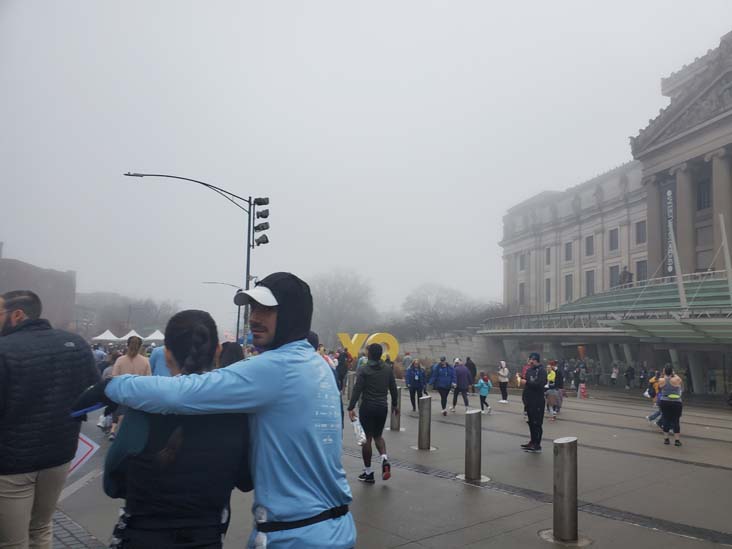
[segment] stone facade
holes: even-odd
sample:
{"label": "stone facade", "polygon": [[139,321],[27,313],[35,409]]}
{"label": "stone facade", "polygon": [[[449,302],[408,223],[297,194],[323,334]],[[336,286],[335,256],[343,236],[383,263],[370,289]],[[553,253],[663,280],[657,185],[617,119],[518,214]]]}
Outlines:
{"label": "stone facade", "polygon": [[503,248],[504,302],[511,314],[543,313],[587,295],[604,291],[620,282],[620,275],[625,267],[637,278],[648,278],[646,243],[647,236],[646,221],[645,190],[641,183],[641,165],[637,162],[630,162],[563,192],[543,192],[511,208],[504,217],[504,235],[500,244]]}
{"label": "stone facade", "polygon": [[[728,243],[732,241],[732,32],[722,37],[719,46],[662,81],[662,93],[671,99],[669,106],[662,110],[631,142],[634,157],[643,164],[643,183],[647,191],[648,219],[648,247],[649,269],[657,269],[665,275],[674,275],[679,264],[683,274],[709,270],[724,270],[722,215]],[[675,261],[671,231],[675,237],[678,256]]]}

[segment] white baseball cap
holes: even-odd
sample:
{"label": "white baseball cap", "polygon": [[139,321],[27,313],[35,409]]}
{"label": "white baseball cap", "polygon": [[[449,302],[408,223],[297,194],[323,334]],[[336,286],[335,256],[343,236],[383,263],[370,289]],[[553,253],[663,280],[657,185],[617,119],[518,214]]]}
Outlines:
{"label": "white baseball cap", "polygon": [[237,297],[241,297],[242,302],[236,304],[244,305],[252,302],[253,301],[261,305],[268,307],[273,307],[278,306],[278,301],[270,289],[262,285],[258,285],[252,289],[243,291],[237,294]]}

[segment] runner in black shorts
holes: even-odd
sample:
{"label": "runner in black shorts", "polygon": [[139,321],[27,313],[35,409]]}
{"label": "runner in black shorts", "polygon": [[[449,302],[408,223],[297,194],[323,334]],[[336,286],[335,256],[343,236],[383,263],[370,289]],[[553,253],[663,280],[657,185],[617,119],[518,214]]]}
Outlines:
{"label": "runner in black shorts", "polygon": [[388,412],[387,393],[391,392],[392,404],[395,413],[399,413],[399,404],[397,400],[397,388],[392,367],[381,360],[383,349],[380,344],[373,344],[368,346],[368,362],[360,369],[348,408],[350,420],[354,421],[356,417],[354,408],[361,397],[362,403],[359,409],[359,418],[367,439],[362,448],[362,454],[364,462],[364,472],[357,478],[361,481],[371,484],[375,482],[373,472],[371,468],[372,446],[372,440],[380,454],[382,465],[382,480],[387,480],[391,477],[385,442],[382,436],[383,430]]}

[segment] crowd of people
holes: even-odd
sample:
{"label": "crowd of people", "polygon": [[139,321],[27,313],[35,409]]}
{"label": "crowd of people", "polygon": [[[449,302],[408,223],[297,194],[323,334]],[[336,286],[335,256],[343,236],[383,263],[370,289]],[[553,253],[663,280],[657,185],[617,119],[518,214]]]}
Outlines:
{"label": "crowd of people", "polygon": [[[81,418],[99,407],[115,410],[119,420],[105,458],[104,492],[125,501],[110,541],[115,548],[185,547],[220,548],[231,518],[229,505],[232,489],[253,490],[253,527],[248,546],[277,548],[356,547],[356,528],[349,510],[351,493],[342,464],[342,434],[341,397],[334,371],[309,343],[313,305],[309,285],[290,273],[273,273],[245,292],[251,308],[250,321],[253,343],[260,352],[243,361],[239,351],[220,346],[216,325],[206,311],[180,311],[166,325],[164,346],[146,356],[140,341],[131,337],[122,356],[104,355],[101,349],[93,349],[79,336],[54,329],[41,316],[42,305],[37,295],[28,291],[9,292],[0,297],[0,503],[0,546],[51,549],[52,517],[78,443]],[[167,374],[155,372],[156,354],[162,355]],[[101,380],[100,369],[109,376]]]}
{"label": "crowd of people", "polygon": [[[361,447],[364,468],[357,480],[374,485],[373,448],[378,452],[382,482],[393,476],[383,434],[390,396],[393,413],[400,414],[396,381],[397,367],[380,344],[372,344],[357,358],[342,349],[329,353],[311,330],[313,303],[308,284],[289,273],[274,273],[244,292],[251,308],[250,323],[254,346],[246,353],[238,343],[220,343],[216,324],[206,311],[186,310],[173,315],[165,329],[164,346],[145,347],[139,337],[130,337],[124,349],[91,347],[79,336],[55,329],[41,317],[42,305],[37,295],[27,290],[0,295],[0,542],[0,546],[51,548],[51,519],[77,445],[81,421],[93,410],[103,408],[98,425],[108,431],[111,442],[105,458],[103,492],[124,502],[110,541],[113,548],[186,547],[220,548],[232,517],[229,503],[232,490],[253,491],[253,527],[248,547],[292,548],[354,548],[357,530],[349,510],[351,493],[341,461],[344,417],[342,394],[347,373],[354,370],[357,378],[346,407],[349,419],[360,424],[364,437]],[[585,361],[550,360],[545,367],[538,352],[529,354],[526,364],[513,376],[505,361],[481,372],[470,358],[448,361],[446,356],[426,368],[407,352],[401,362],[412,409],[429,388],[439,393],[441,414],[455,413],[460,399],[466,411],[470,409],[469,394],[478,393],[481,413],[491,413],[489,394],[497,381],[502,405],[509,401],[508,386],[514,380],[519,388],[531,439],[520,447],[528,453],[541,453],[544,416],[556,420],[569,390],[579,395],[589,376]],[[683,382],[670,365],[648,378],[646,392],[657,409],[646,418],[659,426],[665,443],[680,446]]]}

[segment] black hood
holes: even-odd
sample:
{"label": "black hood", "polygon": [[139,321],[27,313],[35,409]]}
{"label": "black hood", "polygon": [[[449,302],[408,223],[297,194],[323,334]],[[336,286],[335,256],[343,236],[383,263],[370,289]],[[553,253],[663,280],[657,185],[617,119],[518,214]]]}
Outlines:
{"label": "black hood", "polygon": [[309,285],[291,273],[279,272],[271,274],[258,282],[256,286],[263,286],[269,289],[277,300],[277,321],[275,337],[268,349],[274,349],[291,342],[305,339],[309,335],[313,310],[313,302]]}

